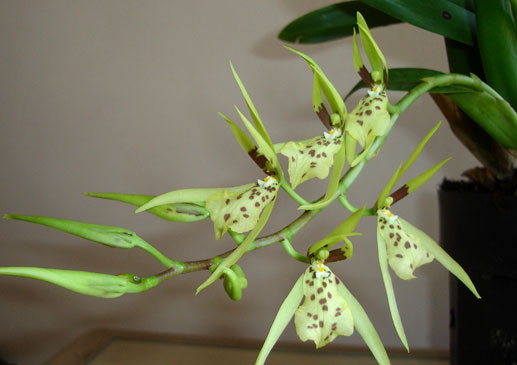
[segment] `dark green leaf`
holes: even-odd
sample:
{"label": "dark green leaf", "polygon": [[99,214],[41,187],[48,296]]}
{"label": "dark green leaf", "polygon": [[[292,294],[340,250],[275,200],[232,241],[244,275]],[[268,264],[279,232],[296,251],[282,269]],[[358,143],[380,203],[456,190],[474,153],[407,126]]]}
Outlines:
{"label": "dark green leaf", "polygon": [[475,17],[472,12],[454,3],[447,0],[420,1],[410,0],[361,0],[365,3],[385,13],[402,21],[407,22],[416,26],[441,35],[459,42],[471,45],[473,44],[473,38],[471,30],[475,25]]}
{"label": "dark green leaf", "polygon": [[476,10],[477,36],[482,63],[487,82],[492,87],[517,110],[517,35],[510,2],[505,0],[475,0]]}
{"label": "dark green leaf", "polygon": [[508,148],[517,149],[517,125],[515,121],[515,116],[507,114],[507,108],[504,108],[502,103],[506,103],[500,99],[496,99],[486,93],[478,92],[468,92],[464,93],[447,94],[465,113],[477,123],[501,145]]}
{"label": "dark green leaf", "polygon": [[400,21],[359,1],[352,1],[348,2],[334,4],[311,12],[291,22],[282,30],[278,36],[281,40],[289,42],[307,44],[324,42],[344,37],[351,36],[356,22],[356,12],[360,12],[367,21],[370,28],[400,23]]}

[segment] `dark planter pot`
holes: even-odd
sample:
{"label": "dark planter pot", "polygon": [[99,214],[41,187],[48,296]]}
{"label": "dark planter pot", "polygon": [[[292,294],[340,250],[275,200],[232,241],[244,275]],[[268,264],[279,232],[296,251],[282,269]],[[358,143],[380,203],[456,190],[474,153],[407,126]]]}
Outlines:
{"label": "dark planter pot", "polygon": [[473,192],[442,191],[439,191],[440,221],[440,240],[443,247],[468,273],[482,298],[477,300],[467,288],[454,277],[450,276],[450,344],[451,364],[484,364],[488,365],[505,364],[517,364],[517,283],[517,197]]}

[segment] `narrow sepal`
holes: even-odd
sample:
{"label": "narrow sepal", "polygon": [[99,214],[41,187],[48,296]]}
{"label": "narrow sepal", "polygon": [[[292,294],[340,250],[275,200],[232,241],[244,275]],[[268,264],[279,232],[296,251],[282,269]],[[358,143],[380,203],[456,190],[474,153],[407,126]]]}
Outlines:
{"label": "narrow sepal", "polygon": [[425,233],[401,218],[399,218],[403,224],[406,231],[419,238],[421,245],[435,257],[437,261],[441,263],[446,269],[460,280],[478,299],[481,298],[470,278],[460,265],[451,257],[431,238]]}
{"label": "narrow sepal", "polygon": [[359,222],[366,207],[367,206],[363,206],[362,208],[352,214],[348,217],[326,237],[310,246],[308,252],[308,256],[313,254],[322,248],[329,249],[339,242],[343,240],[347,236],[351,234]]}
{"label": "narrow sepal", "polygon": [[303,296],[303,281],[304,275],[302,274],[295,283],[291,290],[281,305],[273,322],[266,338],[255,363],[256,365],[260,365],[264,364],[269,354],[280,336],[294,315]]}
{"label": "narrow sepal", "polygon": [[419,156],[425,146],[430,139],[440,126],[441,125],[441,121],[435,125],[431,130],[422,140],[411,154],[407,160],[403,165],[401,168],[400,172],[400,176],[402,176],[416,160]]}
{"label": "narrow sepal", "polygon": [[[192,203],[173,203],[159,206],[149,209],[148,212],[158,217],[169,221],[185,223],[194,222],[203,220],[209,216],[209,212],[202,206]],[[123,194],[119,193],[103,193],[89,192],[84,194],[86,196],[117,201],[127,203],[139,207],[156,197],[152,195]]]}
{"label": "narrow sepal", "polygon": [[448,162],[451,158],[447,158],[434,166],[428,170],[414,178],[406,183],[406,185],[408,188],[408,192],[409,194],[413,192],[428,181],[444,164]]}
{"label": "narrow sepal", "polygon": [[235,79],[247,104],[249,110],[257,130],[265,141],[271,146],[273,145],[271,140],[265,128],[255,107],[241,80],[240,79],[232,63],[230,62],[231,69]]}
{"label": "narrow sepal", "polygon": [[273,171],[269,171],[269,173],[276,173],[279,177],[283,175],[281,167],[276,154],[274,150],[274,145],[263,138],[262,134],[258,132],[240,110],[236,106],[235,108],[244,124],[256,142],[258,147],[258,151],[263,154],[270,163],[271,163]]}
{"label": "narrow sepal", "polygon": [[376,203],[377,208],[381,208],[385,205],[384,204],[385,199],[389,196],[389,194],[393,187],[400,178],[400,171],[402,167],[402,164],[400,164],[397,169],[383,189],[380,194]]}
{"label": "narrow sepal", "polygon": [[[381,78],[384,74],[388,75],[388,68],[386,60],[382,52],[376,43],[371,34],[367,24],[362,15],[358,11],[357,16],[357,23],[361,37],[362,46],[365,52],[372,67],[372,74],[377,73]],[[382,79],[380,80],[373,80],[376,82],[384,82],[384,80]]]}
{"label": "narrow sepal", "polygon": [[379,264],[386,292],[389,307],[393,323],[397,333],[401,341],[408,352],[409,352],[409,348],[397,305],[393,287],[388,267],[388,256],[386,250],[386,244],[379,230],[377,230],[377,236],[378,254]]}
{"label": "narrow sepal", "polygon": [[336,89],[328,79],[322,70],[310,57],[305,54],[290,47],[286,46],[284,47],[297,54],[304,59],[312,70],[314,74],[318,79],[319,85],[329,104],[331,108],[333,113],[338,113],[342,120],[344,120],[346,115],[346,107],[344,102],[338,91]]}
{"label": "narrow sepal", "polygon": [[367,345],[379,364],[384,365],[389,365],[390,361],[383,344],[376,330],[362,306],[346,287],[340,282],[338,285],[337,289],[340,294],[347,302],[351,310],[353,317],[355,330],[357,330]]}
{"label": "narrow sepal", "polygon": [[252,140],[229,118],[225,115],[221,113],[218,114],[229,124],[229,125],[234,135],[238,142],[246,153],[248,153],[252,150],[256,148],[256,147]]}
{"label": "narrow sepal", "polygon": [[201,291],[210,285],[223,275],[225,268],[228,268],[235,264],[246,252],[251,246],[256,238],[267,222],[274,206],[275,200],[274,200],[265,207],[257,223],[253,229],[239,246],[228,256],[222,261],[208,279],[199,286],[196,291],[196,296]]}
{"label": "narrow sepal", "polygon": [[134,213],[139,213],[161,205],[180,203],[187,203],[204,202],[212,195],[223,191],[234,192],[242,192],[251,188],[255,183],[251,183],[239,186],[226,188],[206,188],[184,189],[176,190],[165,193],[161,195],[157,196],[141,206]]}

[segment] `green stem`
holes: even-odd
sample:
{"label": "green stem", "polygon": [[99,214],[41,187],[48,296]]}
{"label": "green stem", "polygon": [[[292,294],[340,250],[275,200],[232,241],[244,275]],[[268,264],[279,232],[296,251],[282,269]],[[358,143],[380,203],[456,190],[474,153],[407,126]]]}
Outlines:
{"label": "green stem", "polygon": [[290,185],[285,179],[282,175],[282,177],[279,183],[283,190],[295,201],[300,205],[301,205],[311,204],[293,190]]}
{"label": "green stem", "polygon": [[[437,76],[425,78],[423,83],[420,84],[409,91],[397,104],[393,106],[394,111],[398,114],[402,113],[410,106],[421,96],[433,88],[443,86],[457,85],[462,86],[479,91],[485,92],[497,99],[504,100],[496,91],[487,84],[483,82],[478,78],[457,74],[445,74]],[[501,104],[502,108],[506,109],[505,112],[510,115],[515,113],[510,105],[506,102]]]}
{"label": "green stem", "polygon": [[179,267],[183,264],[182,263],[171,259],[167,257],[158,250],[151,245],[146,242],[139,242],[137,246],[151,255],[156,259],[165,267],[168,269],[175,267]]}
{"label": "green stem", "polygon": [[286,238],[284,238],[281,242],[282,246],[287,253],[292,257],[297,260],[304,263],[309,263],[307,257],[297,252],[291,244],[290,240]]}

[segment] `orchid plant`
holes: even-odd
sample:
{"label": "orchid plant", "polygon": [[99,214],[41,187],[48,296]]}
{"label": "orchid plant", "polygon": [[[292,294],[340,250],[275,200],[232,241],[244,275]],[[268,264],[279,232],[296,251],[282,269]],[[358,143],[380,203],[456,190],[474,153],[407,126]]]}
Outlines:
{"label": "orchid plant", "polygon": [[[415,280],[414,270],[435,259],[460,280],[479,298],[477,291],[466,272],[429,236],[392,212],[396,203],[414,192],[446,163],[446,159],[395,189],[396,185],[415,161],[438,127],[439,122],[422,140],[393,174],[371,207],[353,205],[349,200],[348,191],[368,162],[380,154],[387,137],[399,117],[414,101],[434,87],[446,92],[460,88],[489,95],[495,103],[505,103],[499,94],[475,76],[448,74],[424,78],[395,104],[388,100],[389,68],[362,15],[357,13],[357,35],[354,30],[353,65],[369,90],[349,113],[341,95],[313,59],[299,51],[288,48],[307,63],[314,77],[312,96],[313,108],[323,125],[323,131],[304,140],[274,143],[232,64],[231,69],[249,110],[251,120],[236,107],[236,111],[248,133],[225,115],[221,114],[241,146],[262,171],[249,184],[233,187],[177,190],[156,196],[108,193],[86,193],[87,196],[124,202],[138,207],[135,212],[148,212],[168,221],[188,223],[210,218],[213,222],[216,241],[228,233],[237,245],[234,249],[208,259],[186,262],[171,259],[129,229],[48,217],[8,214],[3,217],[41,224],[114,248],[127,249],[137,247],[153,256],[164,268],[161,272],[147,277],[131,274],[114,275],[99,273],[31,267],[1,267],[0,274],[43,280],[81,294],[107,298],[146,291],[176,276],[202,270],[208,270],[210,275],[197,289],[196,294],[219,279],[223,280],[223,287],[231,299],[239,300],[248,284],[243,270],[237,263],[242,256],[279,242],[289,257],[304,264],[305,268],[280,307],[257,359],[257,364],[262,364],[285,328],[293,317],[297,333],[302,341],[313,340],[317,348],[325,346],[339,336],[351,336],[355,329],[363,338],[380,364],[389,364],[389,359],[375,328],[359,302],[330,268],[331,263],[335,269],[354,256],[352,238],[361,235],[356,229],[361,220],[376,217],[378,258],[393,323],[402,344],[410,350],[397,306],[390,270],[401,280]],[[296,234],[327,206],[337,200],[350,215],[323,239],[313,244],[302,254],[293,245]],[[260,236],[282,190],[299,205],[300,215],[278,232]],[[296,191],[297,186],[313,178],[328,179],[328,188],[318,200],[308,201]],[[288,159],[288,173],[286,177],[279,160],[279,154]],[[517,121],[516,112],[507,104],[505,112]],[[357,37],[370,66],[370,71],[363,61]]]}

